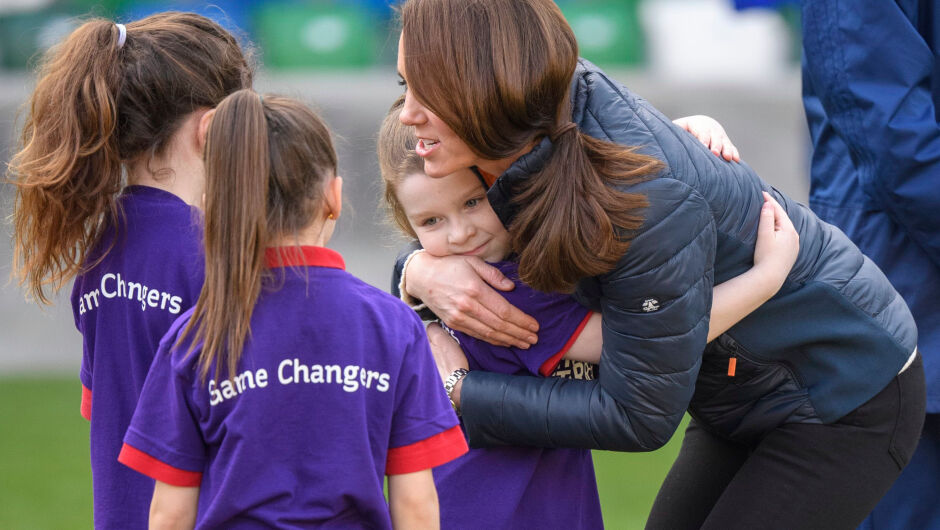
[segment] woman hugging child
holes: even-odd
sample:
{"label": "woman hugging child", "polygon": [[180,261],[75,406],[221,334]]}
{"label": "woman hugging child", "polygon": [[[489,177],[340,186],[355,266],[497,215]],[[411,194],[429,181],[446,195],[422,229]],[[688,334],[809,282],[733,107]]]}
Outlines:
{"label": "woman hugging child", "polygon": [[[519,281],[510,236],[487,201],[485,176],[468,168],[437,179],[424,173],[424,161],[414,150],[417,141],[412,128],[400,124],[401,102],[397,101],[384,120],[379,136],[379,159],[389,214],[403,233],[419,241],[423,251],[435,256],[464,255],[475,256],[499,269],[516,287],[500,294],[539,322],[539,342],[527,349],[495,346],[455,330],[448,330],[465,352],[470,369],[520,375],[592,378],[602,347],[600,314],[583,307],[569,294],[540,292]],[[589,450],[501,447],[471,450],[468,454],[434,470],[434,478],[440,497],[442,527],[448,528],[597,528],[603,526],[591,455]],[[792,225],[780,206],[766,196],[760,224],[753,268],[715,288],[708,339],[715,338],[772,296],[783,283],[799,248]],[[458,373],[448,381],[451,390],[462,374]]]}

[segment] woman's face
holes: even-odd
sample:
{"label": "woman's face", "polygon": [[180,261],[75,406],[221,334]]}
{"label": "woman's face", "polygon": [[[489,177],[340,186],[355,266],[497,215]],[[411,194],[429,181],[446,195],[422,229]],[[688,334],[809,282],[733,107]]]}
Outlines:
{"label": "woman's face", "polygon": [[439,178],[478,164],[479,158],[462,139],[457,136],[452,129],[414,97],[407,87],[408,80],[405,76],[405,57],[402,38],[399,42],[397,69],[405,85],[405,102],[400,114],[400,121],[405,125],[414,127],[417,138],[416,153],[424,159],[424,167],[427,175],[434,178]]}

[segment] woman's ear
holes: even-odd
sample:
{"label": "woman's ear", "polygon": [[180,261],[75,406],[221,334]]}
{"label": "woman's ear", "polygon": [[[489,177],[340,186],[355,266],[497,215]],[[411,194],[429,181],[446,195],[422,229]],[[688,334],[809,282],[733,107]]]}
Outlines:
{"label": "woman's ear", "polygon": [[207,140],[207,133],[213,117],[217,109],[210,109],[203,114],[200,118],[196,133],[197,136],[196,141],[197,146],[200,151],[204,151]]}
{"label": "woman's ear", "polygon": [[336,176],[326,183],[324,193],[324,199],[331,219],[338,219],[342,208],[342,177]]}

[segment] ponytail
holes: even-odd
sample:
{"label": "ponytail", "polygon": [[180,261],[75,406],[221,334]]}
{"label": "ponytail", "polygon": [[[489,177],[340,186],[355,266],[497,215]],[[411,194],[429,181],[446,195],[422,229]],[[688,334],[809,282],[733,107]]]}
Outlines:
{"label": "ponytail", "polygon": [[177,345],[183,344],[191,334],[190,352],[201,343],[199,362],[200,375],[204,380],[212,370],[218,379],[226,369],[229,377],[235,376],[245,341],[251,336],[250,321],[265,278],[265,249],[272,244],[296,234],[308,226],[323,209],[322,187],[326,179],[336,176],[337,159],[329,131],[321,119],[307,107],[295,100],[274,96],[262,97],[247,88],[229,96],[217,107],[208,130],[205,151],[206,183],[205,208],[205,281],[193,314]]}
{"label": "ponytail", "polygon": [[121,161],[115,132],[117,125],[117,98],[122,82],[118,27],[109,21],[98,19],[83,24],[63,42],[49,51],[40,70],[37,84],[28,104],[28,111],[21,137],[21,150],[12,157],[9,169],[10,179],[17,187],[14,226],[14,273],[40,303],[49,303],[46,287],[51,285],[54,292],[77,273],[90,249],[101,233],[103,217],[117,215],[114,198],[121,189]]}
{"label": "ponytail", "polygon": [[527,178],[525,187],[513,200],[519,207],[519,211],[509,228],[513,246],[519,257],[519,276],[522,281],[541,291],[571,292],[580,278],[599,275],[610,271],[629,247],[628,233],[641,227],[643,220],[640,210],[649,204],[643,195],[623,192],[619,188],[642,180],[662,167],[660,160],[631,152],[622,146],[580,133],[574,124],[570,122],[553,133],[552,154],[540,172]]}
{"label": "ponytail", "polygon": [[[229,94],[251,84],[253,71],[234,37],[208,18],[191,13],[165,12],[122,26],[100,18],[87,21],[45,55],[34,91],[29,101],[19,151],[13,156],[7,173],[17,190],[14,216],[14,275],[40,303],[49,303],[46,287],[56,291],[76,274],[97,264],[85,261],[108,223],[116,224],[120,214],[116,198],[122,188],[122,165],[145,156],[161,155],[185,117],[198,109],[214,107]],[[101,249],[96,258],[102,259],[109,249]]]}
{"label": "ponytail", "polygon": [[206,173],[205,222],[205,282],[184,337],[196,326],[193,344],[202,343],[200,358],[200,375],[204,378],[213,366],[218,376],[224,364],[230,376],[234,377],[244,343],[250,332],[250,319],[261,288],[265,248],[267,244],[266,213],[268,184],[270,179],[268,133],[263,102],[252,90],[241,90],[225,99],[217,108],[208,131],[205,151]]}

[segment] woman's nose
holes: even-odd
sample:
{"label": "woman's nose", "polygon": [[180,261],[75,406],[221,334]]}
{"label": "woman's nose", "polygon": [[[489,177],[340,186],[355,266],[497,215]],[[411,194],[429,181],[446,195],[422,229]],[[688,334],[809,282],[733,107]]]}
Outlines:
{"label": "woman's nose", "polygon": [[399,116],[401,123],[410,126],[414,126],[423,122],[423,107],[410,94],[406,94],[404,103]]}

